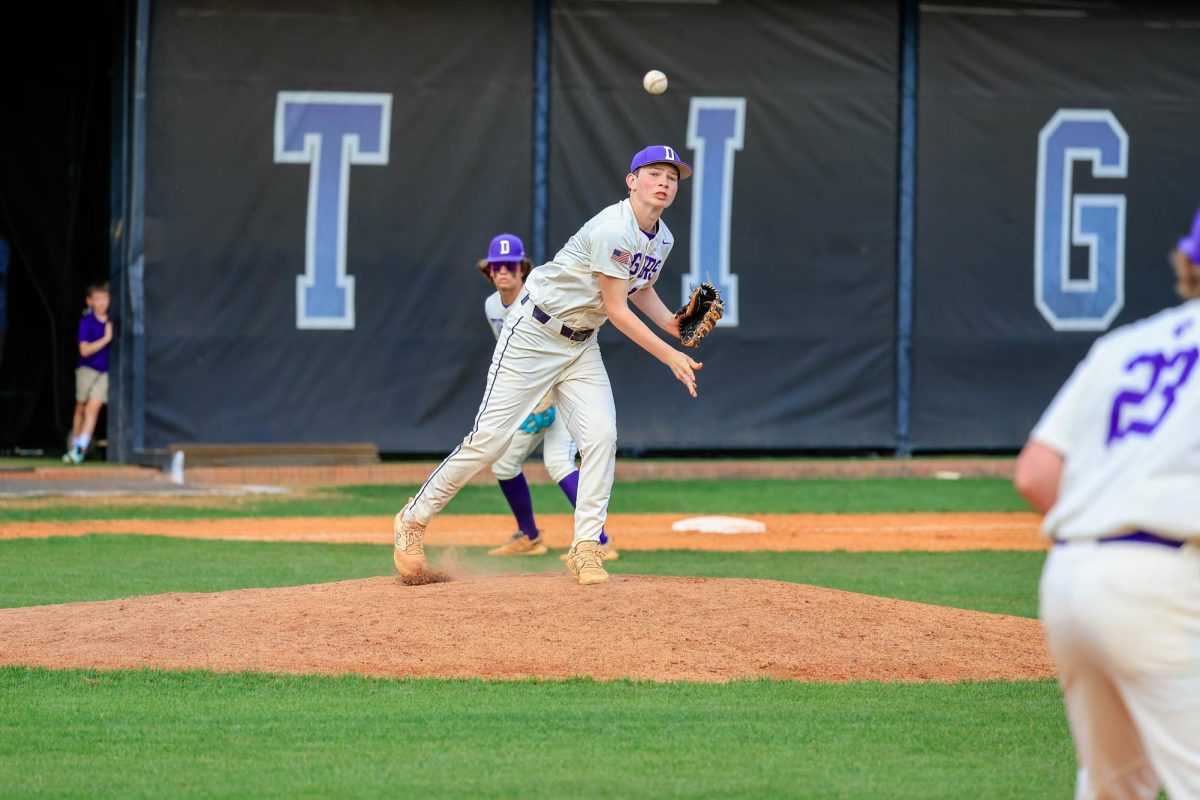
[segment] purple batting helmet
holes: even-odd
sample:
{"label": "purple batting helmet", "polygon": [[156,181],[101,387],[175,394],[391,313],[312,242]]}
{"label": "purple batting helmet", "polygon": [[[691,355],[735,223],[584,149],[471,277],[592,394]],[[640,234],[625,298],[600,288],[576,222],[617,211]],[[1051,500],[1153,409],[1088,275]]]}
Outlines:
{"label": "purple batting helmet", "polygon": [[1181,251],[1195,264],[1200,265],[1200,210],[1198,210],[1193,221],[1190,235],[1182,238],[1178,242],[1177,247]]}
{"label": "purple batting helmet", "polygon": [[675,150],[669,146],[657,145],[648,147],[640,151],[633,157],[630,168],[630,174],[635,172],[640,168],[652,164],[660,163],[673,164],[678,170],[680,180],[690,177],[692,173],[692,167],[681,160]]}
{"label": "purple batting helmet", "polygon": [[525,249],[522,241],[519,237],[509,234],[500,234],[492,239],[488,250],[487,263],[515,263],[525,260]]}

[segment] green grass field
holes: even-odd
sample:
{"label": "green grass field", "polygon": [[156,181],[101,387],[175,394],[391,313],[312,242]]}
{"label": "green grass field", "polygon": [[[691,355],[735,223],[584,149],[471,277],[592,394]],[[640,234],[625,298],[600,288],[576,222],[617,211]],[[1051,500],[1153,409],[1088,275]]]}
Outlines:
{"label": "green grass field", "polygon": [[[768,680],[715,685],[572,681],[487,682],[149,671],[101,672],[0,667],[0,797],[588,797],[1051,798],[1070,796],[1075,764],[1058,688],[1053,681],[938,684],[808,684]],[[386,546],[205,541],[129,535],[0,540],[0,608],[173,591],[201,591],[320,582],[389,574]],[[624,551],[612,572],[770,578],[999,613],[1034,616],[1042,553],[714,553],[687,551]],[[760,511],[1023,510],[1005,481],[770,481],[622,485],[622,511]],[[292,514],[391,513],[403,486],[331,489]],[[458,563],[472,570],[561,570],[556,556],[501,563],[470,547],[457,553]],[[504,513],[503,502],[493,487],[473,487],[451,503],[457,513]],[[0,519],[86,519],[90,510],[74,501],[47,509],[4,509]],[[287,497],[204,510],[208,516],[265,515],[290,508]],[[539,510],[554,513],[557,488],[541,487]],[[195,508],[154,507],[154,515],[201,516]],[[138,509],[107,507],[107,517],[143,516]]]}
{"label": "green grass field", "polygon": [[[392,569],[388,547],[379,545],[216,541],[128,534],[0,540],[0,560],[6,574],[21,575],[21,580],[0,582],[0,608],[112,598],[176,591],[204,592],[253,587],[278,587],[388,575]],[[1036,616],[1036,585],[1044,554],[1037,552],[863,553],[644,551],[628,551],[607,566],[614,573],[759,578],[797,582],[934,604],[1031,617]],[[455,551],[458,566],[474,573],[561,571],[558,554],[507,561],[486,556],[486,548],[462,548]],[[430,547],[430,560],[438,562],[443,549]]]}
{"label": "green grass field", "polygon": [[765,681],[712,685],[573,681],[515,682],[400,680],[189,673],[49,671],[2,668],[0,672],[0,784],[4,797],[610,797],[1036,798],[1070,796],[1071,756],[1057,689],[1053,682],[828,685]]}

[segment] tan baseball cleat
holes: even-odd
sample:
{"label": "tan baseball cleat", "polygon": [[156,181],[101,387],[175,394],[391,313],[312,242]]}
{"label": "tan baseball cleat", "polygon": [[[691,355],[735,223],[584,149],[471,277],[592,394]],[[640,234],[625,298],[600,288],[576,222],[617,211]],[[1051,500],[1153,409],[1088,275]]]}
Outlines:
{"label": "tan baseball cleat", "polygon": [[[612,561],[619,560],[619,553],[616,549],[610,536],[609,543],[600,546],[604,557],[604,561]],[[570,550],[560,556],[560,560],[566,561],[570,555]]]}
{"label": "tan baseball cleat", "polygon": [[575,545],[568,554],[567,563],[568,572],[574,576],[580,585],[592,585],[608,581],[609,577],[603,566],[604,555],[598,543],[590,541],[583,541]]}
{"label": "tan baseball cleat", "polygon": [[505,544],[487,551],[490,556],[528,556],[543,555],[548,553],[548,547],[543,543],[540,532],[532,539],[519,529]]}
{"label": "tan baseball cleat", "polygon": [[421,573],[427,569],[423,543],[426,526],[414,520],[405,520],[404,513],[413,504],[413,498],[410,497],[404,508],[395,516],[393,528],[395,540],[394,551],[394,566],[402,577],[411,577]]}

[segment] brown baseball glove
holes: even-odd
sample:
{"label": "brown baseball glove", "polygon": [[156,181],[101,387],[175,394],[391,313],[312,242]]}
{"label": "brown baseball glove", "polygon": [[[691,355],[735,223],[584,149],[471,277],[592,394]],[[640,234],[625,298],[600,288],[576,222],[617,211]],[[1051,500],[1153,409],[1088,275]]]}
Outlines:
{"label": "brown baseball glove", "polygon": [[699,285],[693,292],[687,303],[676,312],[675,316],[679,321],[680,340],[684,346],[694,347],[711,332],[723,315],[724,309],[720,294],[715,286],[707,282]]}

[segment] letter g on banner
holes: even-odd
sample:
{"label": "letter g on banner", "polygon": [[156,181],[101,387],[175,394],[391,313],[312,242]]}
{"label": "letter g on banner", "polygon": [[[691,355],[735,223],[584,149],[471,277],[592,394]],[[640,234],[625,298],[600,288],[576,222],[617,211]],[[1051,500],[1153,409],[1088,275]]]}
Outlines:
{"label": "letter g on banner", "polygon": [[[1123,178],[1127,176],[1128,136],[1111,111],[1091,109],[1059,109],[1039,133],[1035,236],[1035,305],[1055,331],[1090,331],[1107,329],[1124,304],[1124,266],[1126,199],[1124,194],[1074,194],[1072,188],[1072,168],[1077,161],[1089,161],[1095,178]],[[1072,278],[1070,274],[1070,246],[1087,247],[1089,255],[1087,278]]]}

